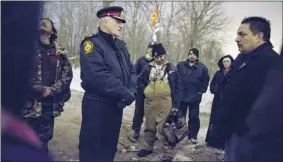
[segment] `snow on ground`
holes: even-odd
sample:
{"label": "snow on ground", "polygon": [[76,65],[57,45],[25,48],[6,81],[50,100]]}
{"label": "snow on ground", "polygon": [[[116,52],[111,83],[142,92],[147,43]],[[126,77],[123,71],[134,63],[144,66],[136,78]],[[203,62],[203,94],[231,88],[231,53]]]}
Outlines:
{"label": "snow on ground", "polygon": [[80,68],[73,68],[73,79],[70,86],[71,90],[77,91],[80,92],[84,92],[84,91],[81,86],[80,70]]}
{"label": "snow on ground", "polygon": [[[207,91],[202,97],[202,101],[200,105],[200,112],[203,113],[210,113],[211,107],[211,103],[213,99],[213,95],[210,93],[209,89],[209,87]],[[80,92],[84,92],[84,91],[81,86],[80,72],[80,68],[73,68],[73,79],[71,85],[71,90],[72,90]]]}

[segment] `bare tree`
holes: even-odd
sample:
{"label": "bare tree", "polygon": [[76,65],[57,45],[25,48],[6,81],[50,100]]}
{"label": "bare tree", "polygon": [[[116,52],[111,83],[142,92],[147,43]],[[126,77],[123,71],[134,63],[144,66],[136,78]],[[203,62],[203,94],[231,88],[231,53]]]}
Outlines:
{"label": "bare tree", "polygon": [[208,68],[209,72],[210,75],[214,74],[218,69],[218,64],[217,66],[218,61],[224,54],[224,53],[221,46],[221,42],[217,40],[211,39],[210,40],[206,40],[205,44],[203,44],[200,50],[200,61],[205,64]]}
{"label": "bare tree", "polygon": [[213,33],[218,32],[225,29],[225,28],[229,22],[227,17],[225,16],[220,7],[221,2],[210,2],[212,1],[196,2],[191,1],[189,2],[183,2],[181,6],[184,12],[182,17],[178,24],[178,28],[182,35],[184,43],[184,48],[187,52],[189,48],[194,47],[198,47],[202,46],[198,42],[205,39],[208,39]]}
{"label": "bare tree", "polygon": [[124,37],[123,37],[126,42],[128,46],[129,51],[131,55],[131,59],[134,63],[141,55],[142,57],[145,53],[146,47],[148,44],[150,40],[150,33],[149,28],[144,24],[147,24],[147,18],[144,16],[143,9],[144,2],[141,2],[135,1],[133,2],[129,2],[125,3],[125,7],[127,18],[127,22],[124,27]]}
{"label": "bare tree", "polygon": [[191,47],[195,47],[199,48],[201,52],[200,57],[201,61],[208,65],[212,72],[217,69],[216,63],[212,64],[211,61],[216,62],[223,53],[221,45],[223,38],[214,36],[219,32],[225,31],[226,27],[229,22],[220,8],[221,2],[166,2],[156,1],[140,2],[136,1],[130,2],[111,1],[91,2],[69,2],[63,1],[59,2],[45,2],[44,7],[44,14],[56,22],[55,24],[58,28],[60,45],[67,47],[70,52],[69,56],[73,61],[74,64],[78,65],[78,59],[80,44],[84,37],[96,33],[98,26],[98,20],[95,13],[104,6],[118,5],[124,7],[127,22],[124,26],[123,33],[121,37],[127,44],[131,56],[131,60],[134,62],[140,57],[145,55],[146,47],[151,40],[153,29],[151,26],[151,18],[154,8],[158,6],[158,14],[160,26],[160,30],[157,34],[157,40],[165,45],[168,55],[168,59],[174,63],[178,62],[185,59],[188,51]]}

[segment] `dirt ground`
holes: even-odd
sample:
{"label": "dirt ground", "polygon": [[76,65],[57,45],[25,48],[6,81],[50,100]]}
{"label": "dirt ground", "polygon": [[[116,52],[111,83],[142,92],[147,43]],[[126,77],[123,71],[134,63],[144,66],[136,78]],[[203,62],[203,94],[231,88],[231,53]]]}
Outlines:
{"label": "dirt ground", "polygon": [[[56,160],[61,161],[78,161],[78,140],[80,128],[81,118],[81,102],[83,93],[74,91],[72,91],[72,96],[70,100],[66,103],[64,113],[62,113],[62,116],[58,117],[55,122],[55,130],[53,139],[50,144],[50,149],[55,157]],[[195,145],[188,144],[187,137],[177,145],[175,149],[176,153],[173,161],[219,161],[223,157],[223,153],[211,148],[205,146],[205,142],[204,141],[207,129],[209,118],[209,114],[205,113],[200,113],[201,123],[201,128],[199,134],[199,144]],[[143,136],[143,131],[141,134],[140,140],[133,144],[126,136],[129,131],[131,127],[134,110],[134,106],[125,107],[122,126],[121,128],[117,155],[116,153],[115,161],[158,161],[160,157],[159,153],[161,148],[161,144],[158,140],[156,143],[156,147],[153,154],[146,158],[140,159],[136,156],[137,151],[141,148],[142,144]],[[134,148],[132,150],[128,148]]]}

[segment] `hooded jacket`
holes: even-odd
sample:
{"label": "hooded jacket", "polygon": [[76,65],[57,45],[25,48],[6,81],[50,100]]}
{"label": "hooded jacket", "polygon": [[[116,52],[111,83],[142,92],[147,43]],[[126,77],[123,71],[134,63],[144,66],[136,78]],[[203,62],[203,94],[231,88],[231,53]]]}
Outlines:
{"label": "hooded jacket", "polygon": [[[224,56],[218,61],[218,65],[219,69],[214,75],[210,84],[210,92],[213,94],[217,93],[219,90],[219,85],[224,78],[224,74],[223,72],[224,68],[223,61],[224,58],[230,58],[231,61],[231,66],[232,64],[234,61],[233,57],[230,55],[226,55]],[[229,67],[231,68],[233,66]]]}

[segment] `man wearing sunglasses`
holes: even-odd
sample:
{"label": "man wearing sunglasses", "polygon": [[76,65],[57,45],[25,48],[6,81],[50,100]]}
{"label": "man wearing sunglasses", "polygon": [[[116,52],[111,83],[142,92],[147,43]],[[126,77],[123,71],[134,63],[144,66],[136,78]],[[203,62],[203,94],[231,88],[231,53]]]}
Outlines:
{"label": "man wearing sunglasses", "polygon": [[121,35],[124,23],[126,23],[124,16],[124,11],[122,7],[116,6],[102,8],[97,12],[97,16],[99,19],[99,27],[97,33],[85,38],[81,44],[80,54],[81,76],[82,81],[81,85],[85,92],[82,103],[82,121],[79,140],[79,151],[80,161],[113,161],[117,149],[117,145],[122,121],[123,112],[123,108],[132,104],[135,99],[136,89],[136,73],[130,58],[125,42],[117,38]]}

